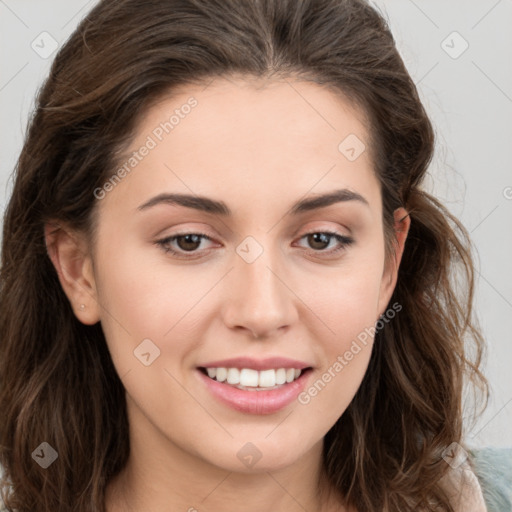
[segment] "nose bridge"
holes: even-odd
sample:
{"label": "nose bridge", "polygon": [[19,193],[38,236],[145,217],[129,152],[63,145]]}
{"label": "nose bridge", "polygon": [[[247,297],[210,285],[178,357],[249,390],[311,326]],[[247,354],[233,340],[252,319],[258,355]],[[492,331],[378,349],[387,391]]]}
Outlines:
{"label": "nose bridge", "polygon": [[278,248],[268,246],[272,237],[268,236],[264,240],[257,240],[253,237],[246,237],[236,248],[235,268],[232,273],[229,286],[232,287],[226,314],[226,323],[231,327],[242,327],[251,331],[259,336],[268,335],[273,331],[291,324],[296,318],[293,295],[286,285],[286,272],[282,270],[286,268],[281,262],[282,255]]}

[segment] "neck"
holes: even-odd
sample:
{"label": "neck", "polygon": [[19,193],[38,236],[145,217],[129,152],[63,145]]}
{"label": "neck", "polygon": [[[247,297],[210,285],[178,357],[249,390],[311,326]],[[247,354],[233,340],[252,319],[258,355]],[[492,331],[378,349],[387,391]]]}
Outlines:
{"label": "neck", "polygon": [[[229,502],[229,509],[250,512],[269,510],[275,512],[302,512],[307,509],[324,512],[345,511],[339,500],[331,495],[322,475],[322,441],[292,465],[275,471],[234,472],[217,467],[168,439],[148,421],[144,422],[137,418],[138,422],[130,422],[130,455],[126,466],[108,485],[106,491],[106,512],[130,512],[179,510],[190,512],[201,512],[209,510],[223,510]],[[137,428],[131,427],[135,423]]]}

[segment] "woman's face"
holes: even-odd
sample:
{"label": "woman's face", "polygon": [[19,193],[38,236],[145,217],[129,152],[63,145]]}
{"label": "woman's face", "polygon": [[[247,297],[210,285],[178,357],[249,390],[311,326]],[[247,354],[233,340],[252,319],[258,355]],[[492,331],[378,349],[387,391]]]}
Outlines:
{"label": "woman's face", "polygon": [[306,82],[271,82],[258,87],[247,81],[216,80],[209,85],[184,88],[151,108],[141,122],[130,148],[134,159],[97,193],[99,221],[93,256],[93,287],[95,300],[87,303],[88,312],[96,308],[117,371],[126,389],[131,435],[150,446],[170,445],[189,455],[230,471],[270,470],[285,467],[321,446],[322,438],[347,408],[363,379],[372,349],[372,327],[388,306],[396,276],[386,268],[380,190],[370,162],[368,134],[360,112],[325,88]]}

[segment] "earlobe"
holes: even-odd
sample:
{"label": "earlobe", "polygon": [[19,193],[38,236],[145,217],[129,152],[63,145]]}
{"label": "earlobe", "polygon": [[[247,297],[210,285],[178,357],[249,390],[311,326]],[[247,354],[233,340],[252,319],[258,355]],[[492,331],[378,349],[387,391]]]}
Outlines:
{"label": "earlobe", "polygon": [[381,287],[379,310],[379,314],[382,315],[386,306],[391,298],[397,282],[398,272],[410,226],[410,218],[409,213],[402,207],[395,210],[394,215],[394,228],[392,248],[393,252],[386,265],[382,280]]}
{"label": "earlobe", "polygon": [[63,290],[68,298],[75,314],[79,321],[88,325],[93,325],[100,320],[96,288],[91,258],[83,236],[58,223],[47,223],[44,228],[47,253],[56,271]]}

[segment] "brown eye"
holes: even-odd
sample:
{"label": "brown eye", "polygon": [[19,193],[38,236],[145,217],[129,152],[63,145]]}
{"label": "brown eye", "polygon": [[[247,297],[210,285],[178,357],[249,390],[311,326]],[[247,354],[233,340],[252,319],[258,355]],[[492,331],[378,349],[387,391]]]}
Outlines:
{"label": "brown eye", "polygon": [[201,242],[201,235],[193,234],[188,234],[184,235],[176,236],[175,239],[179,248],[185,251],[193,251],[198,248]]}
{"label": "brown eye", "polygon": [[311,247],[318,250],[323,250],[328,246],[332,236],[326,233],[313,233],[307,235],[307,239],[310,246]]}
{"label": "brown eye", "polygon": [[[301,239],[306,239],[308,248],[311,248],[314,254],[329,255],[334,255],[339,252],[345,250],[350,245],[354,243],[354,239],[336,232],[312,232],[304,235]],[[334,247],[328,248],[333,240],[335,242]]]}
{"label": "brown eye", "polygon": [[208,235],[201,233],[184,233],[171,236],[156,242],[165,252],[179,257],[183,256],[187,253],[195,255],[201,253],[200,248],[202,240],[212,241]]}

